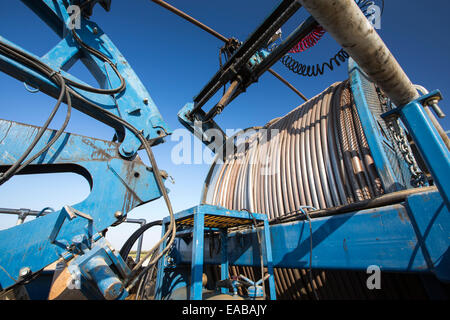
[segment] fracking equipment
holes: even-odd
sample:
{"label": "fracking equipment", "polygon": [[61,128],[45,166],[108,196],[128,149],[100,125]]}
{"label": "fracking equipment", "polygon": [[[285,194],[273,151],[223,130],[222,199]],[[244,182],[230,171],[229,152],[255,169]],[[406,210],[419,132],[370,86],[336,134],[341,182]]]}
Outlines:
{"label": "fracking equipment", "polygon": [[[13,175],[61,172],[75,172],[87,179],[92,191],[84,202],[54,210],[49,207],[39,211],[0,209],[4,213],[19,214],[19,225],[0,231],[0,296],[5,299],[20,299],[47,280],[45,299],[302,299],[448,298],[450,225],[449,217],[450,163],[448,138],[435,118],[445,116],[438,105],[442,97],[439,91],[429,92],[411,82],[369,21],[380,11],[372,0],[283,0],[244,42],[227,38],[163,1],[152,0],[225,42],[219,70],[194,98],[178,112],[179,121],[215,153],[215,159],[205,180],[202,198],[198,206],[174,214],[164,182],[170,175],[159,169],[152,150],[171,133],[146,89],[127,61],[100,27],[90,19],[96,2],[108,11],[112,1],[21,0],[63,39],[43,57],[39,57],[0,36],[0,70],[57,99],[53,112],[41,128],[0,119],[0,184],[6,183]],[[228,137],[214,119],[268,70],[306,101],[286,115]],[[279,61],[293,72],[305,77],[318,76],[343,64],[348,59],[349,79],[330,86],[310,100],[270,68]],[[115,129],[115,141],[106,141],[65,132],[72,107]],[[309,66],[299,63],[293,55],[314,46],[327,31],[343,48],[324,64]],[[147,222],[126,217],[131,209],[163,196],[170,215],[161,221]],[[117,252],[105,238],[105,230],[128,220],[142,225]],[[128,259],[131,248],[146,231],[156,225],[162,226],[162,237],[145,256],[134,261]],[[100,88],[91,87],[69,73],[69,69],[80,58],[99,82]],[[281,27],[302,7],[311,15],[283,40],[280,36]],[[47,129],[62,103],[67,105],[66,119],[59,131]],[[367,288],[368,269],[382,272],[383,285],[381,291]],[[207,111],[206,106],[223,87],[221,98]],[[151,164],[145,164],[136,152],[143,147]],[[45,268],[57,262],[56,271],[47,274]],[[35,215],[35,219],[23,223],[26,215]]]}

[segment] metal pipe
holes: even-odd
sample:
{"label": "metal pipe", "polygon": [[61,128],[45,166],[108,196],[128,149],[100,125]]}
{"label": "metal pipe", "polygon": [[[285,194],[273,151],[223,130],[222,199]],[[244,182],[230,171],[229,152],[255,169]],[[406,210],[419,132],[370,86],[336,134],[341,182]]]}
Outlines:
{"label": "metal pipe", "polygon": [[46,214],[39,211],[35,211],[28,209],[23,208],[19,209],[0,208],[0,214],[8,214],[17,215],[18,217],[16,224],[17,225],[23,224],[27,216],[37,216],[39,213],[44,214]]}
{"label": "metal pipe", "polygon": [[224,108],[228,105],[231,99],[230,99],[237,90],[241,82],[237,79],[232,82],[230,86],[220,100],[211,110],[206,113],[204,121],[208,121],[212,119],[217,115],[221,113]]}
{"label": "metal pipe", "polygon": [[411,82],[383,41],[359,8],[354,0],[299,0],[303,6],[321,25],[347,52],[358,64],[365,72],[389,97],[398,107],[403,106],[419,97],[419,95]]}
{"label": "metal pipe", "polygon": [[[141,252],[142,252],[143,238],[144,234],[143,234],[139,237],[137,246],[136,257],[135,261],[137,264],[140,260]],[[145,225],[147,223],[145,219],[138,219],[126,218],[125,222],[128,223],[136,223],[141,225],[141,227]]]}
{"label": "metal pipe", "polygon": [[[180,10],[161,0],[150,0],[153,2],[165,8],[173,13],[190,22],[222,41],[228,43],[231,39],[228,38],[202,23]],[[286,80],[273,70],[269,69],[268,71],[298,95],[306,101],[306,97]]]}
{"label": "metal pipe", "polygon": [[28,209],[14,209],[4,208],[0,208],[0,214],[5,214],[20,215],[24,213],[25,212],[28,214],[26,215],[34,216],[39,215],[37,214],[41,211],[37,211]]}
{"label": "metal pipe", "polygon": [[228,38],[227,38],[209,27],[195,19],[190,16],[182,11],[165,2],[166,1],[156,0],[150,0],[153,2],[165,8],[175,14],[190,22],[205,31],[219,39],[225,42],[228,42]]}
{"label": "metal pipe", "polygon": [[268,69],[269,72],[278,79],[284,84],[288,87],[293,91],[305,101],[309,100],[299,91],[287,81],[276,72],[272,69]]}

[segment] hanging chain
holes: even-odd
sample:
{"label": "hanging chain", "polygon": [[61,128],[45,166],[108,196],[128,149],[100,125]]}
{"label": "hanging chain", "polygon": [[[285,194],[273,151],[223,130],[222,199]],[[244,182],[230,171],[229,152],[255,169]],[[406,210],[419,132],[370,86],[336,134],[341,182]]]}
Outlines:
{"label": "hanging chain", "polygon": [[[398,118],[386,121],[387,127],[389,131],[391,136],[395,143],[398,149],[401,153],[404,159],[408,166],[411,176],[411,180],[410,182],[413,187],[420,187],[424,185],[426,181],[426,176],[419,167],[413,154],[404,129],[402,127]],[[377,92],[381,103],[385,112],[391,110],[392,110],[392,103],[377,87]]]}

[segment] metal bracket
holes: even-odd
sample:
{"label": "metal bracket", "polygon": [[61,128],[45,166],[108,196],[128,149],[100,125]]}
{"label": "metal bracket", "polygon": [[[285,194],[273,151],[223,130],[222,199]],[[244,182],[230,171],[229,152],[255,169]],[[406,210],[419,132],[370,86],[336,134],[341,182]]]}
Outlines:
{"label": "metal bracket", "polygon": [[[440,91],[440,90],[435,90],[427,94],[422,96],[414,101],[422,105],[428,105],[433,101],[440,101],[444,98],[443,97]],[[397,107],[389,111],[388,111],[381,115],[382,118],[387,121],[395,120],[401,116],[401,109],[406,106],[397,106]]]}

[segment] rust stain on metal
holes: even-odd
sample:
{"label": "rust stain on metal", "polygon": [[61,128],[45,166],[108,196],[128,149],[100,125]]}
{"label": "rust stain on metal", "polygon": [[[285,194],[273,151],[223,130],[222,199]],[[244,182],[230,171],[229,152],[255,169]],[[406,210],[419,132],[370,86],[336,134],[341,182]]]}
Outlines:
{"label": "rust stain on metal", "polygon": [[[92,158],[95,158],[101,160],[108,160],[112,157],[111,154],[96,146],[91,140],[82,138],[82,142],[84,143],[94,149],[94,150],[91,155]],[[91,160],[93,159],[88,159]]]}
{"label": "rust stain on metal", "polygon": [[398,215],[401,221],[404,223],[407,221],[409,222],[410,220],[407,214],[402,210],[397,210]]}

